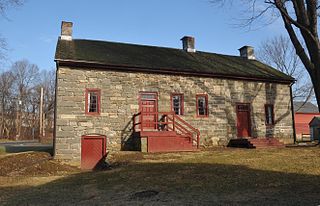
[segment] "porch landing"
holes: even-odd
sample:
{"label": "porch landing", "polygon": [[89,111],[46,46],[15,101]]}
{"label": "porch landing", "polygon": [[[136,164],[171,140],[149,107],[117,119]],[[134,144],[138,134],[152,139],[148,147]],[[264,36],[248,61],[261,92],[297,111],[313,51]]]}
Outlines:
{"label": "porch landing", "polygon": [[141,151],[144,152],[149,152],[153,153],[158,152],[171,152],[192,151],[196,151],[197,149],[197,145],[195,145],[190,137],[190,136],[179,134],[173,131],[144,131],[142,132],[138,132],[140,133],[141,145]]}
{"label": "porch landing", "polygon": [[137,114],[133,115],[133,132],[138,134],[141,144],[141,152],[169,152],[190,151],[194,151],[198,149],[200,144],[200,131],[192,126],[183,119],[177,115],[173,111],[167,112],[155,112],[143,110]]}

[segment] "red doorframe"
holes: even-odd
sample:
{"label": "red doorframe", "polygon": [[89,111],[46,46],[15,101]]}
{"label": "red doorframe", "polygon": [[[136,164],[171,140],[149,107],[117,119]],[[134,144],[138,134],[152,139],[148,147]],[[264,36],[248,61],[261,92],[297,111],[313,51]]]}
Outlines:
{"label": "red doorframe", "polygon": [[[141,113],[142,109],[142,102],[145,101],[154,101],[154,107],[155,111],[153,112],[157,113],[158,111],[158,93],[156,92],[148,92],[142,91],[144,92],[139,92],[139,99],[138,97],[139,105],[139,110]],[[151,129],[156,129],[156,125],[151,126],[149,125]],[[157,120],[157,116],[158,115],[154,114],[154,120]],[[142,125],[144,123],[141,120],[142,115],[140,115],[140,121]],[[142,96],[145,95],[145,97]],[[145,124],[144,126],[146,126]]]}
{"label": "red doorframe", "polygon": [[[237,136],[238,138],[247,137],[251,137],[251,107],[250,103],[236,103],[236,107],[237,123]],[[247,122],[243,123],[239,121],[241,121],[245,120],[246,118]],[[243,125],[246,128],[242,128]]]}

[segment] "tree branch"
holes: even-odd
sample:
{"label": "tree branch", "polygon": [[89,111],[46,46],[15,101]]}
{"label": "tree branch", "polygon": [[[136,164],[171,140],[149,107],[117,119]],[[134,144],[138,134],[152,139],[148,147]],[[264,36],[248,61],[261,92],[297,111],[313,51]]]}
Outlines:
{"label": "tree branch", "polygon": [[317,38],[312,34],[308,28],[292,18],[288,13],[288,12],[285,7],[282,1],[280,0],[275,0],[274,3],[274,4],[280,12],[283,17],[285,17],[286,21],[289,23],[294,25],[298,28],[305,32],[309,35],[309,37],[313,39],[313,41],[317,42]]}
{"label": "tree branch", "polygon": [[297,20],[297,22],[307,28],[308,28],[309,24],[309,20],[308,18],[306,9],[303,1],[301,0],[293,0],[291,1],[292,3],[296,14]]}
{"label": "tree branch", "polygon": [[309,28],[310,30],[313,34],[318,39],[317,22],[317,1],[315,0],[307,0],[307,13],[309,21]]}
{"label": "tree branch", "polygon": [[314,66],[311,62],[309,58],[301,44],[290,22],[284,14],[286,11],[285,12],[281,12],[281,15],[285,25],[285,27],[294,46],[296,50],[296,54],[298,55],[308,71],[311,72],[314,70]]}

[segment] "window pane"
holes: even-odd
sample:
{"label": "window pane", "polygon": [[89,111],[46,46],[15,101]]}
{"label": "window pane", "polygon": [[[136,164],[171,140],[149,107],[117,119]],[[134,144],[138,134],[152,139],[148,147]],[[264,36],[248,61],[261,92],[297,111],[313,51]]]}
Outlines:
{"label": "window pane", "polygon": [[238,111],[249,111],[249,105],[238,105]]}
{"label": "window pane", "polygon": [[88,108],[89,106],[88,111],[91,112],[98,112],[98,96],[97,92],[90,92],[88,95]]}
{"label": "window pane", "polygon": [[149,99],[147,100],[152,99],[156,99],[156,94],[141,94],[140,98],[141,96],[141,99]]}
{"label": "window pane", "polygon": [[202,96],[201,96],[199,97],[198,98],[198,115],[207,115],[207,110],[206,106],[207,108],[206,98]]}
{"label": "window pane", "polygon": [[182,99],[181,95],[176,95],[172,96],[172,103],[173,111],[176,113],[174,114],[181,115],[182,113]]}
{"label": "window pane", "polygon": [[266,105],[266,123],[269,124],[273,124],[273,118],[274,120],[273,113],[273,105]]}
{"label": "window pane", "polygon": [[272,107],[270,106],[268,106],[268,120],[269,124],[272,124]]}

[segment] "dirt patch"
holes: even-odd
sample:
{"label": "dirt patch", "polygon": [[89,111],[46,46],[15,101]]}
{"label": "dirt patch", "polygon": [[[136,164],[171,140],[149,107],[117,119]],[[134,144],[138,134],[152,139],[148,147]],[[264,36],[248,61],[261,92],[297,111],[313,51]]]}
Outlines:
{"label": "dirt patch", "polygon": [[42,152],[29,152],[25,153],[22,153],[9,155],[4,157],[0,158],[0,176],[50,176],[63,175],[80,171],[77,167],[70,166],[62,163],[56,160],[53,160],[49,153]]}

